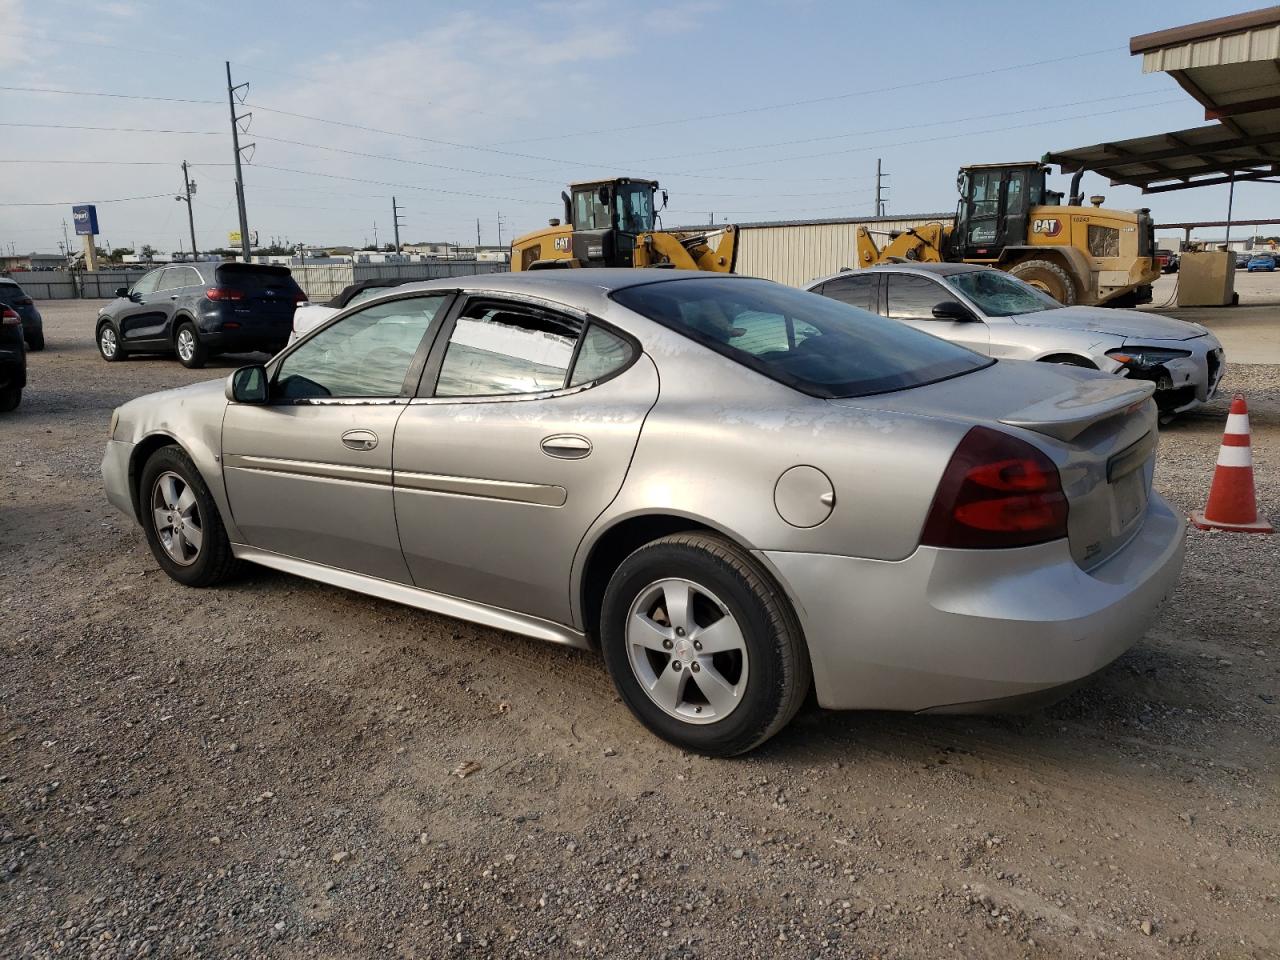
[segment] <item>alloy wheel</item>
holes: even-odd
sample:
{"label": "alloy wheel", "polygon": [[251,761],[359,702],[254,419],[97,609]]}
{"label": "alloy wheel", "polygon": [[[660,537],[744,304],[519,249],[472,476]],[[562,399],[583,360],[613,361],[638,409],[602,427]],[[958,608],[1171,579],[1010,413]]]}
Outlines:
{"label": "alloy wheel", "polygon": [[188,567],[198,559],[203,542],[203,526],[195,493],[189,484],[177,473],[166,471],[156,478],[152,491],[151,504],[156,534],[166,554],[175,562]]}
{"label": "alloy wheel", "polygon": [[664,712],[685,722],[700,724],[723,720],[741,704],[749,675],[749,658],[742,630],[727,606],[710,590],[690,580],[673,578],[653,582],[639,592],[628,613],[625,632],[628,661],[637,680],[650,699]]}
{"label": "alloy wheel", "polygon": [[118,343],[114,328],[105,325],[99,335],[99,343],[101,351],[106,358],[112,358],[116,355],[118,348]]}
{"label": "alloy wheel", "polygon": [[190,362],[194,356],[196,348],[195,335],[189,327],[185,327],[178,332],[177,339],[177,352],[180,358],[185,362]]}

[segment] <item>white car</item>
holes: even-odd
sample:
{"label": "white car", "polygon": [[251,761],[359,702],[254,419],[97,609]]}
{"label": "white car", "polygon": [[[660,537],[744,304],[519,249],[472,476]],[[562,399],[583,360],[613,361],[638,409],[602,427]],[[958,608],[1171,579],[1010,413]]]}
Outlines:
{"label": "white car", "polygon": [[1226,366],[1221,342],[1201,325],[1142,311],[1084,306],[1065,306],[1031,285],[1007,273],[982,265],[942,263],[900,263],[841,273],[809,283],[808,290],[899,321],[991,357],[1051,362],[1090,368],[1155,384],[1158,409],[1166,416],[1196,408],[1214,397]]}
{"label": "white car", "polygon": [[302,303],[295,309],[293,320],[293,328],[288,342],[292,343],[308,332],[319,326],[342,310],[383,294],[391,287],[397,286],[406,281],[399,279],[373,279],[347,286],[336,296],[324,303]]}

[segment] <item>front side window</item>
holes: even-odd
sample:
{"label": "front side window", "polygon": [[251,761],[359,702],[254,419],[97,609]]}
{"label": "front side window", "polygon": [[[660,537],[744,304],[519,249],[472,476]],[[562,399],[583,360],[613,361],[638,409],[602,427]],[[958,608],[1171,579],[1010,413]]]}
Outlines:
{"label": "front side window", "polygon": [[614,292],[612,298],[623,306],[672,329],[754,371],[815,397],[857,397],[903,389],[971,372],[995,362],[973,352],[910,327],[830,299],[762,280],[727,277],[689,277],[625,287]]}
{"label": "front side window", "polygon": [[272,395],[284,399],[329,398],[393,398],[399,396],[416,351],[449,295],[434,295],[408,298],[372,305],[337,322],[315,334],[286,356],[278,369]]}
{"label": "front side window", "polygon": [[170,267],[163,270],[156,288],[157,292],[178,289],[188,285],[185,272],[188,268],[178,267]]}
{"label": "front side window", "polygon": [[145,296],[155,292],[163,270],[154,270],[141,278],[134,286],[132,290],[133,295],[138,296]]}
{"label": "front side window", "polygon": [[975,303],[987,317],[1004,317],[1062,308],[1061,303],[1027,283],[1002,271],[989,268],[974,271],[951,274],[946,279],[947,283]]}
{"label": "front side window", "polygon": [[934,320],[932,311],[934,306],[951,298],[943,287],[929,278],[915,275],[890,273],[886,275],[887,316],[896,319],[919,319]]}

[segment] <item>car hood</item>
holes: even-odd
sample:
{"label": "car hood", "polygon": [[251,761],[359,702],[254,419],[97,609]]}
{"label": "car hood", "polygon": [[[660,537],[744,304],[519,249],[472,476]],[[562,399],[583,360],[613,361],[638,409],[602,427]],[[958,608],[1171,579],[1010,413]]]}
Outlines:
{"label": "car hood", "polygon": [[1186,340],[1205,335],[1208,331],[1201,325],[1142,311],[1085,306],[1069,306],[1010,317],[1018,325],[1044,327],[1112,335],[1129,340]]}

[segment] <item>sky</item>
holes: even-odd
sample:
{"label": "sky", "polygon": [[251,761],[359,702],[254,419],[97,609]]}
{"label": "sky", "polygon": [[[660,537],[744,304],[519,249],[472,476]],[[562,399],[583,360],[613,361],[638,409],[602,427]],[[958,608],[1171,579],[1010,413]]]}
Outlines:
{"label": "sky", "polygon": [[[561,214],[560,192],[569,181],[624,175],[657,178],[670,196],[666,225],[868,215],[874,211],[876,161],[884,163],[889,214],[935,213],[955,209],[955,172],[963,164],[1031,160],[1051,151],[1204,124],[1203,110],[1164,73],[1145,75],[1126,45],[1137,34],[1255,8],[1255,2],[1076,2],[1069,5],[988,0],[980,4],[721,0],[487,2],[372,0],[195,4],[146,0],[0,0],[4,37],[0,68],[0,248],[56,253],[73,203],[97,203],[102,246],[189,248],[180,163],[188,160],[197,189],[194,214],[200,247],[225,246],[237,223],[225,65],[244,90],[242,144],[254,144],[244,170],[249,226],[264,244],[275,238],[318,245],[361,245],[392,238],[392,196],[402,206],[402,242],[462,242],[505,243]],[[1146,196],[1088,173],[1084,194],[1104,194],[1108,208],[1151,207],[1157,223],[1225,218],[1226,186]],[[1242,184],[1236,187],[1235,218],[1259,218],[1277,211],[1276,185]],[[1053,175],[1051,184],[1065,192],[1069,177]]]}

